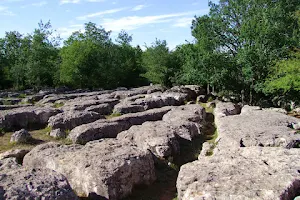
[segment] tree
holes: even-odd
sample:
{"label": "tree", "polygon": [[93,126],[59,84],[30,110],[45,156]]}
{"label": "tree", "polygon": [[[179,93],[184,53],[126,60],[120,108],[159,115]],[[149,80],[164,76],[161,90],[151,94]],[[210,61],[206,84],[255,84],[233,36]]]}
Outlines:
{"label": "tree", "polygon": [[[193,23],[193,36],[197,39],[197,43],[205,53],[205,55],[212,55],[216,53],[218,55],[225,54],[230,59],[230,63],[234,64],[230,71],[234,70],[233,76],[236,76],[237,87],[241,86],[241,91],[245,91],[248,96],[250,102],[252,102],[253,97],[259,95],[262,91],[264,82],[271,67],[277,60],[287,56],[288,47],[293,46],[297,43],[295,39],[295,30],[299,30],[299,26],[295,17],[295,13],[299,7],[299,1],[295,0],[279,0],[275,1],[271,0],[220,0],[219,3],[210,3],[210,12],[208,16],[198,17]],[[213,59],[212,63],[216,63]]]}
{"label": "tree", "polygon": [[276,65],[272,67],[272,70],[268,77],[267,81],[266,81],[264,90],[268,93],[274,94],[274,93],[280,96],[285,96],[286,99],[300,102],[299,91],[300,93],[300,49],[296,50],[292,54],[290,58],[279,61],[278,61]]}
{"label": "tree", "polygon": [[[27,58],[26,70],[27,68],[26,75],[27,85],[33,86],[38,88],[44,86],[53,86],[58,83],[57,76],[57,72],[59,68],[59,52],[60,38],[54,35],[53,29],[52,31],[50,21],[45,24],[42,21],[38,24],[39,28],[34,30],[34,33],[30,36],[24,39],[24,44],[27,44],[27,49],[29,49],[29,55]],[[27,43],[25,41],[29,41]]]}
{"label": "tree", "polygon": [[172,77],[174,74],[174,69],[172,65],[171,67],[171,53],[170,53],[165,40],[160,40],[156,39],[156,40],[150,47],[146,47],[146,50],[143,54],[143,65],[145,69],[146,73],[143,76],[147,78],[150,82],[157,84],[161,84],[163,85],[170,86]]}

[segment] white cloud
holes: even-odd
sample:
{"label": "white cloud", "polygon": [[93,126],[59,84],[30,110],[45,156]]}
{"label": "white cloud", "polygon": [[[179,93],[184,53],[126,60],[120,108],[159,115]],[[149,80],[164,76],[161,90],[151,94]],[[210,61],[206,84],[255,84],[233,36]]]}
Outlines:
{"label": "white cloud", "polygon": [[[76,4],[80,3],[82,0],[60,0],[60,5],[65,4],[72,4],[70,3]],[[84,0],[86,2],[96,3],[99,2],[104,2],[107,0]]]}
{"label": "white cloud", "polygon": [[10,16],[14,16],[15,14],[11,11],[10,11],[8,7],[2,6],[0,4],[0,15]]}
{"label": "white cloud", "polygon": [[175,27],[187,27],[191,26],[192,22],[192,20],[195,18],[191,17],[186,17],[178,19],[177,19],[173,25]]}
{"label": "white cloud", "polygon": [[133,11],[137,11],[141,10],[147,6],[145,5],[139,5],[135,6],[132,10]]}
{"label": "white cloud", "polygon": [[88,2],[105,2],[107,0],[85,0]]}
{"label": "white cloud", "polygon": [[[207,11],[205,10],[199,10],[197,11],[186,12],[180,13],[166,14],[162,15],[150,16],[131,16],[123,17],[119,19],[103,19],[102,23],[100,24],[108,30],[117,31],[123,30],[121,29],[128,30],[133,30],[141,27],[145,25],[164,23],[175,21],[175,24],[178,23],[179,17],[190,16],[196,15],[194,14],[197,13],[204,13]],[[190,17],[184,17],[185,21],[184,21],[186,24],[187,18],[192,18]]]}
{"label": "white cloud", "polygon": [[1,1],[4,2],[10,3],[17,2],[21,2],[25,0],[0,0],[1,3]]}
{"label": "white cloud", "polygon": [[30,4],[33,6],[40,7],[45,5],[49,2],[45,1],[41,1],[39,2]]}
{"label": "white cloud", "polygon": [[78,3],[81,1],[79,0],[60,0],[60,4],[65,4],[74,3]]}
{"label": "white cloud", "polygon": [[123,7],[125,8],[120,8],[107,10],[99,12],[93,13],[86,15],[77,17],[76,19],[79,20],[86,20],[90,18],[98,17],[103,16],[108,14],[112,14],[115,13],[128,9],[127,7]]}
{"label": "white cloud", "polygon": [[60,35],[62,38],[66,38],[70,36],[73,32],[78,31],[84,29],[84,25],[80,24],[73,24],[75,25],[71,25],[67,27],[62,27],[57,29],[57,31]]}

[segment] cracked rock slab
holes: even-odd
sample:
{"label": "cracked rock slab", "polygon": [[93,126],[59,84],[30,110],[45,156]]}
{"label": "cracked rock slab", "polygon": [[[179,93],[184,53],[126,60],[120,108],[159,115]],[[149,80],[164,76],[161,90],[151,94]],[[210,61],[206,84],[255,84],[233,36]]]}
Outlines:
{"label": "cracked rock slab", "polygon": [[115,139],[108,139],[100,141],[93,141],[83,146],[77,145],[66,146],[55,143],[50,143],[38,146],[25,156],[23,164],[27,167],[34,167],[39,166],[57,171],[65,176],[68,180],[73,188],[79,196],[87,197],[95,196],[112,200],[120,199],[130,194],[135,185],[150,184],[156,179],[155,174],[153,158],[149,151],[143,151],[131,144],[123,143]]}

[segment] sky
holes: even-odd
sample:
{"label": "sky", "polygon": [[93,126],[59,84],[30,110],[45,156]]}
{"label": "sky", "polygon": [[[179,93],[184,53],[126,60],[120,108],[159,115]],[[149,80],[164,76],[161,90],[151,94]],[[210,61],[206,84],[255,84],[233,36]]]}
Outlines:
{"label": "sky", "polygon": [[169,48],[173,49],[178,45],[186,43],[186,41],[193,41],[190,28],[191,23],[195,16],[199,16],[209,13],[208,0],[0,0],[0,37],[4,37],[6,31],[17,31],[23,34],[32,33],[35,28],[37,28],[40,20],[46,22],[50,20],[52,27],[63,39],[67,39],[73,31],[84,30],[84,23],[92,22],[105,28],[112,31],[112,38],[115,38],[122,29],[133,36],[133,40],[132,45],[149,46],[154,42],[156,38],[167,41]]}

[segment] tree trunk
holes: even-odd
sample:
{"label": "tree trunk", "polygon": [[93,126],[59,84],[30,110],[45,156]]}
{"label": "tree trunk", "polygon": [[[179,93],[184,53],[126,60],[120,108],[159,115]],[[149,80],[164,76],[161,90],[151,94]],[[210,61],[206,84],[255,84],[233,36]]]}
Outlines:
{"label": "tree trunk", "polygon": [[210,87],[208,83],[207,86],[207,94],[210,94]]}

